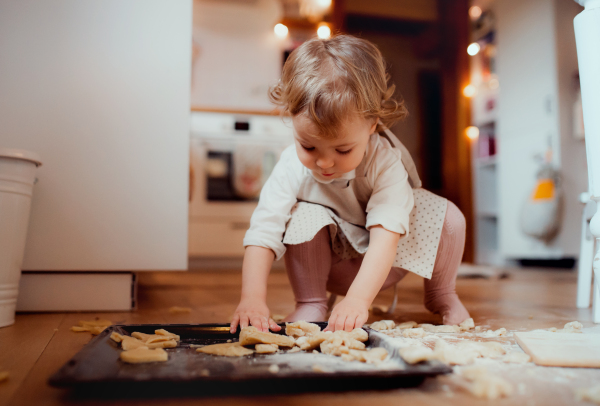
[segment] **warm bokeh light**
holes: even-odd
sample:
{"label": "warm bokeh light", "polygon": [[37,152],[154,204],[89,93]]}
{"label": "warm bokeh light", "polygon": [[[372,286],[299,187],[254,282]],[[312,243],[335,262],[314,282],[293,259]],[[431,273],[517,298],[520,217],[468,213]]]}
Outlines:
{"label": "warm bokeh light", "polygon": [[289,31],[287,26],[286,26],[283,24],[279,23],[275,25],[274,30],[275,33],[278,37],[283,38],[287,37]]}
{"label": "warm bokeh light", "polygon": [[499,83],[498,79],[494,78],[493,78],[489,80],[488,85],[490,89],[497,89],[499,87]]}
{"label": "warm bokeh light", "polygon": [[479,128],[475,126],[470,126],[465,129],[465,133],[468,138],[472,140],[475,140],[479,135]]}
{"label": "warm bokeh light", "polygon": [[476,87],[474,85],[470,84],[469,83],[463,90],[463,95],[466,97],[470,98],[476,95],[477,91]]}
{"label": "warm bokeh light", "polygon": [[331,34],[331,29],[326,25],[320,25],[317,31],[318,38],[325,39],[330,38]]}
{"label": "warm bokeh light", "polygon": [[475,42],[472,42],[467,48],[467,53],[472,56],[474,56],[478,54],[480,50],[481,49],[479,44]]}
{"label": "warm bokeh light", "polygon": [[482,12],[481,8],[477,6],[473,6],[469,8],[469,16],[472,18],[470,19],[476,20],[481,16]]}
{"label": "warm bokeh light", "polygon": [[316,2],[319,7],[326,8],[330,7],[332,3],[332,0],[316,0]]}

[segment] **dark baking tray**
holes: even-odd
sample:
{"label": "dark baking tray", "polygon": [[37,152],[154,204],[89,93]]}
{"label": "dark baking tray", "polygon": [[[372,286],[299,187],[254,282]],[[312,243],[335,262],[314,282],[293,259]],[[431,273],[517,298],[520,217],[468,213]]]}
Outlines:
{"label": "dark baking tray", "polygon": [[[227,324],[157,324],[153,325],[112,325],[94,338],[68,362],[49,378],[49,384],[55,387],[80,389],[82,393],[109,393],[114,397],[137,396],[167,396],[228,395],[248,393],[280,393],[326,391],[370,390],[417,386],[427,377],[451,372],[450,368],[438,362],[427,362],[414,365],[406,364],[400,357],[392,339],[368,328],[369,340],[366,344],[370,347],[385,347],[391,355],[384,364],[385,368],[357,362],[345,362],[338,357],[304,352],[294,353],[258,354],[242,357],[222,357],[199,353],[190,345],[205,345],[238,340],[239,333],[231,334]],[[120,345],[109,338],[112,331],[129,335],[135,331],[150,334],[161,328],[181,336],[181,340],[177,348],[167,349],[170,359],[166,362],[139,364],[126,364],[119,359]],[[268,371],[268,367],[274,363],[279,366],[279,372],[275,374]],[[316,372],[311,368],[317,364],[329,372]],[[200,376],[201,371],[206,369],[210,372],[210,376]],[[323,329],[328,323],[318,323]]]}

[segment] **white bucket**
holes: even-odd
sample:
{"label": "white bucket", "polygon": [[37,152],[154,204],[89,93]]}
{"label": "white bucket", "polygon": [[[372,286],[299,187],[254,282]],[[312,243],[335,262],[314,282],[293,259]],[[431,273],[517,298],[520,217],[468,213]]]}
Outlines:
{"label": "white bucket", "polygon": [[41,163],[37,154],[22,150],[0,148],[0,327],[14,324],[17,298],[30,212],[31,199],[36,169]]}

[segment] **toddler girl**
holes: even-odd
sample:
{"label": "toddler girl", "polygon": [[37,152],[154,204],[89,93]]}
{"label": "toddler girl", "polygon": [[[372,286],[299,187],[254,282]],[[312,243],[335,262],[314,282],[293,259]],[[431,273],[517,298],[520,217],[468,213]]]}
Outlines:
{"label": "toddler girl", "polygon": [[293,52],[285,64],[280,82],[270,92],[270,99],[291,115],[294,129],[295,144],[287,148],[263,188],[244,241],[245,250],[241,301],[231,322],[231,331],[251,325],[262,331],[281,330],[271,318],[266,302],[267,277],[273,261],[285,255],[285,263],[296,301],[296,309],[285,321],[325,321],[327,314],[327,291],[346,296],[332,310],[327,330],[351,329],[362,326],[367,320],[369,307],[379,291],[397,283],[410,271],[425,277],[425,305],[429,310],[442,316],[444,324],[457,324],[470,317],[455,292],[456,275],[463,254],[465,235],[465,218],[454,204],[423,189],[413,162],[406,149],[387,128],[407,114],[404,105],[393,99],[394,86],[388,87],[384,61],[378,49],[368,41],[345,35],[339,35],[327,40],[313,39],[306,42]]}

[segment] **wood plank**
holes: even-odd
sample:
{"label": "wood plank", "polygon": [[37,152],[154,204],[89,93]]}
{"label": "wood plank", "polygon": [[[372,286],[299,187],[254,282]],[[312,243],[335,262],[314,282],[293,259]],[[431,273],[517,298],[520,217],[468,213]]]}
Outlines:
{"label": "wood plank", "polygon": [[11,326],[0,328],[0,370],[8,371],[10,375],[8,381],[0,384],[0,404],[6,404],[22,383],[54,335],[65,315],[61,313],[55,314],[17,314],[15,324]]}

